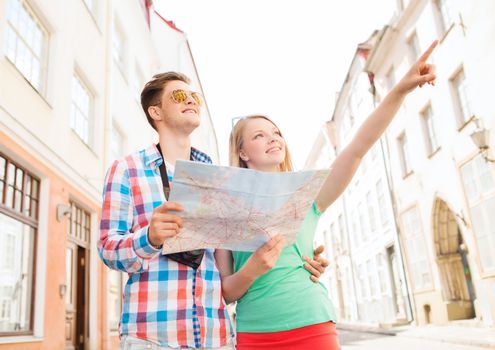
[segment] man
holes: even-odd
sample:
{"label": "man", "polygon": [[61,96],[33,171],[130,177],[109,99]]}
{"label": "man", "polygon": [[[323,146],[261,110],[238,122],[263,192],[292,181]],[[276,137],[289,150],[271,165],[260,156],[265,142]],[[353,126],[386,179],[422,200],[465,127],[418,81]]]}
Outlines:
{"label": "man", "polygon": [[[107,175],[106,180],[100,229],[99,253],[104,263],[111,268],[129,273],[129,280],[125,288],[122,315],[120,324],[121,346],[124,350],[145,345],[152,349],[194,348],[233,349],[233,329],[222,294],[220,275],[214,261],[213,248],[186,256],[185,260],[191,258],[200,266],[188,265],[190,261],[182,261],[175,256],[161,255],[161,248],[164,240],[179,233],[183,222],[178,214],[183,209],[179,204],[166,201],[163,189],[166,181],[172,181],[175,162],[180,159],[211,163],[210,157],[191,146],[190,134],[200,125],[201,96],[191,91],[188,77],[174,71],[156,75],[145,86],[141,95],[141,104],[149,122],[159,135],[159,143],[114,162]],[[310,260],[307,269],[317,278],[324,270],[321,263]],[[167,175],[162,179],[164,171]]]}

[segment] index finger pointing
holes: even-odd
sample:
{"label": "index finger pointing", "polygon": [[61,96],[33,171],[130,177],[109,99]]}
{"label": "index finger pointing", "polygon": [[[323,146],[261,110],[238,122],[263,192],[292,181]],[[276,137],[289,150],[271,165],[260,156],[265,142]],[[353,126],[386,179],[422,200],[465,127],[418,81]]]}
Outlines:
{"label": "index finger pointing", "polygon": [[426,62],[427,60],[430,56],[433,51],[438,44],[438,40],[434,40],[432,44],[430,46],[421,56],[418,61],[421,62]]}
{"label": "index finger pointing", "polygon": [[318,246],[314,251],[314,256],[320,255],[324,250],[326,248],[322,245]]}

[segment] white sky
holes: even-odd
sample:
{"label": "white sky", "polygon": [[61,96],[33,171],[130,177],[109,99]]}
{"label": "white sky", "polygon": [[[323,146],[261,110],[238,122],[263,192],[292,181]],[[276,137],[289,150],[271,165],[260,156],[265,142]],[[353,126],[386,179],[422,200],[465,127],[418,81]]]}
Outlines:
{"label": "white sky", "polygon": [[228,140],[232,117],[257,113],[266,114],[277,123],[284,135],[291,151],[296,170],[301,169],[323,123],[332,116],[336,92],[341,88],[357,45],[367,39],[375,29],[380,29],[389,22],[394,12],[397,0],[209,0],[154,0],[155,9],[165,18],[172,21],[187,34],[216,131],[218,140],[221,164],[228,165]]}

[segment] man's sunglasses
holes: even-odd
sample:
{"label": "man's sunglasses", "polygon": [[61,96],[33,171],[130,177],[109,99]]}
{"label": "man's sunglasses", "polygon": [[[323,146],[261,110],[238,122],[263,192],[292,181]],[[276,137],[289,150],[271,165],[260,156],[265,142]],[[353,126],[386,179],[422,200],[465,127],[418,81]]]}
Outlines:
{"label": "man's sunglasses", "polygon": [[195,101],[197,105],[201,106],[203,103],[203,99],[201,94],[200,93],[187,91],[180,89],[176,89],[178,90],[173,90],[171,93],[171,97],[174,102],[177,103],[182,103],[186,101],[189,95],[194,101]]}

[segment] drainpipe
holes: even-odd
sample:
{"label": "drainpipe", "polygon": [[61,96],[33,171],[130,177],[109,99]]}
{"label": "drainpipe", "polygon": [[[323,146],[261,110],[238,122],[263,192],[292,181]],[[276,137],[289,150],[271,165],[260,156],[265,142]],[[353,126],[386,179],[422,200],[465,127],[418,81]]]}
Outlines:
{"label": "drainpipe", "polygon": [[[388,139],[385,132],[384,138],[380,137],[379,141],[380,145],[382,160],[384,165],[386,178],[389,191],[389,197],[392,205],[393,217],[393,222],[395,227],[397,238],[397,242],[400,252],[400,258],[406,291],[407,303],[411,319],[407,318],[410,323],[414,320],[414,316],[411,298],[412,292],[409,285],[405,268],[403,249],[400,237],[401,236],[400,227],[398,223],[398,214],[393,181],[391,174],[391,170],[386,161],[385,151],[390,160],[390,154],[388,144]],[[368,71],[368,77],[370,85],[370,92],[373,98],[373,103],[374,109],[376,109],[377,101],[376,88],[374,78],[374,73]]]}

